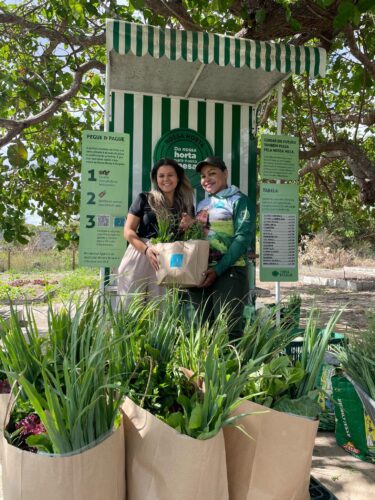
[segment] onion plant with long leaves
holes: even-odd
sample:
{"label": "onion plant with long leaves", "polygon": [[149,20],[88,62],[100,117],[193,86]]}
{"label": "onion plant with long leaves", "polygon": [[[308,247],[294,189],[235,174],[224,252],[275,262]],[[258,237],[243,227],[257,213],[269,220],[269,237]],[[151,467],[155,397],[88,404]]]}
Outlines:
{"label": "onion plant with long leaves", "polygon": [[107,317],[110,322],[114,339],[118,339],[119,363],[118,371],[127,381],[138,365],[141,354],[141,341],[145,336],[149,322],[149,309],[145,304],[144,295],[140,293],[134,295],[131,301],[126,306],[121,302],[114,309],[110,301],[106,301]]}
{"label": "onion plant with long leaves", "polygon": [[0,357],[3,368],[11,385],[17,380],[18,375],[22,374],[30,383],[34,384],[40,391],[42,388],[42,379],[40,366],[43,358],[46,347],[47,339],[39,334],[35,318],[30,306],[26,305],[25,309],[26,315],[26,325],[23,329],[21,322],[13,305],[11,303],[10,310],[9,324],[3,323],[2,327]]}
{"label": "onion plant with long leaves", "polygon": [[275,317],[282,306],[278,305],[270,309],[266,308],[259,309],[254,321],[246,321],[242,338],[237,342],[236,346],[241,357],[245,361],[258,358],[262,358],[263,362],[267,363],[280,354],[292,341],[295,335],[292,330],[275,324]]}
{"label": "onion plant with long leaves", "polygon": [[244,399],[251,398],[240,398],[249,376],[256,369],[249,363],[243,366],[239,364],[236,371],[228,372],[227,362],[223,357],[221,347],[212,343],[206,355],[205,361],[202,367],[203,376],[191,374],[191,380],[195,381],[196,391],[189,397],[181,389],[185,384],[181,384],[179,396],[177,402],[181,405],[182,409],[169,415],[165,421],[181,432],[197,439],[208,439],[216,435],[224,425],[233,425],[243,414],[235,416],[231,415],[232,411],[240,405]]}
{"label": "onion plant with long leaves", "polygon": [[[75,313],[62,314],[51,312],[49,327],[59,325],[59,333],[49,331],[43,336],[45,340],[44,353],[39,359],[32,358],[38,367],[42,384],[37,387],[34,381],[27,377],[27,369],[12,372],[46,429],[53,453],[64,454],[79,450],[94,443],[112,430],[119,413],[119,409],[126,387],[117,370],[120,365],[119,357],[121,353],[117,348],[120,339],[114,338],[102,301],[96,296],[89,296],[86,303],[82,304]],[[7,331],[8,341],[7,348],[15,351],[17,338]],[[29,361],[29,355],[18,361],[25,366]],[[37,338],[41,337],[36,328],[34,333]],[[66,338],[62,339],[60,332],[65,332]]]}
{"label": "onion plant with long leaves", "polygon": [[181,323],[180,334],[176,356],[176,361],[179,366],[187,368],[198,374],[202,371],[208,352],[213,344],[228,354],[228,332],[229,304],[224,305],[219,314],[211,324],[203,319],[203,308],[208,306],[206,302],[202,308],[194,310],[192,304],[188,302],[186,304],[188,311],[193,311],[187,316],[183,316]]}
{"label": "onion plant with long leaves", "polygon": [[375,401],[375,314],[371,317],[370,315],[368,328],[360,333],[351,335],[348,342],[342,346],[334,346],[333,350],[343,369],[363,390],[369,397]]}
{"label": "onion plant with long leaves", "polygon": [[147,353],[156,361],[164,363],[168,363],[174,355],[176,349],[182,318],[182,313],[181,300],[178,289],[172,287],[162,298],[151,301],[147,306],[147,327],[144,340],[144,347]]}
{"label": "onion plant with long leaves", "polygon": [[321,331],[318,327],[319,311],[313,307],[307,320],[300,359],[300,366],[305,370],[305,375],[298,385],[296,397],[299,398],[306,395],[311,391],[316,388],[316,382],[333,330],[343,311],[342,309],[334,312],[323,329]]}

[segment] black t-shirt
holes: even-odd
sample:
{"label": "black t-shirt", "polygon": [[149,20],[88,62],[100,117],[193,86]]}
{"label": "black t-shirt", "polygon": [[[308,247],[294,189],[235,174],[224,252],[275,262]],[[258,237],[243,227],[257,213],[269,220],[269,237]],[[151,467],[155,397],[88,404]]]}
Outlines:
{"label": "black t-shirt", "polygon": [[[130,206],[127,212],[140,218],[140,222],[137,231],[138,236],[141,238],[145,238],[149,239],[158,236],[158,226],[156,213],[150,207],[146,193],[140,193]],[[179,223],[177,211],[172,207],[170,210],[173,219],[171,231],[176,235],[178,232],[178,227]]]}

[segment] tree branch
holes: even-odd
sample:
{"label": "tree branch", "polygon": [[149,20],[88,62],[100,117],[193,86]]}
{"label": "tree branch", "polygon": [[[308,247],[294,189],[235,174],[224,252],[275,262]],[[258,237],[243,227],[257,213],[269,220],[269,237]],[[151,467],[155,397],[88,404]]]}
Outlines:
{"label": "tree branch", "polygon": [[0,13],[0,24],[11,25],[15,25],[28,32],[32,32],[39,36],[43,37],[55,42],[62,43],[68,43],[72,45],[77,45],[83,47],[87,47],[105,44],[105,36],[104,29],[102,34],[95,36],[87,36],[87,34],[83,34],[80,36],[65,32],[61,32],[57,29],[53,29],[42,24],[35,23],[27,20],[23,17],[7,12],[3,9],[3,13]]}
{"label": "tree branch", "polygon": [[375,205],[375,165],[367,156],[364,150],[358,144],[345,140],[328,143],[322,143],[316,145],[308,151],[300,151],[299,155],[300,159],[309,159],[321,156],[324,153],[326,153],[324,157],[311,162],[304,168],[300,170],[299,175],[302,176],[310,172],[316,171],[322,168],[330,162],[336,159],[342,159],[346,161],[360,189],[360,198],[362,203],[369,205]]}
{"label": "tree branch", "polygon": [[69,100],[77,94],[80,88],[84,74],[93,69],[97,69],[104,73],[105,69],[105,65],[97,60],[93,60],[83,64],[77,68],[74,74],[74,79],[71,88],[63,93],[55,97],[51,103],[41,112],[31,117],[21,120],[12,120],[0,119],[0,126],[9,130],[9,131],[4,137],[0,138],[0,147],[1,147],[9,143],[12,139],[18,135],[26,128],[40,123],[46,120],[54,114],[65,102]]}
{"label": "tree branch", "polygon": [[375,62],[371,61],[367,56],[367,55],[360,50],[355,39],[353,27],[349,23],[344,29],[349,47],[352,54],[363,64],[365,68],[373,79],[375,80]]}
{"label": "tree branch", "polygon": [[331,163],[339,157],[335,156],[331,156],[331,157],[324,156],[321,157],[315,160],[310,161],[305,167],[299,170],[299,176],[302,177],[309,173],[311,173],[319,170]]}
{"label": "tree branch", "polygon": [[[333,21],[337,12],[338,2],[334,2],[325,8],[319,7],[316,3],[309,0],[302,0],[295,2],[288,2],[288,8],[290,9],[291,17],[298,22],[300,26],[298,30],[294,27],[288,19],[287,11],[281,3],[274,0],[247,0],[247,17],[241,30],[239,36],[256,40],[266,40],[297,36],[294,42],[291,42],[299,45],[315,38],[319,38],[326,51],[330,49],[333,39]],[[229,11],[240,18],[244,17],[243,0],[235,0],[231,5]],[[261,23],[256,23],[256,12],[260,10],[264,11],[265,15],[265,21]]]}
{"label": "tree branch", "polygon": [[360,124],[370,127],[375,124],[375,111],[370,111],[360,113],[350,113],[341,115],[337,114],[332,115],[332,122],[339,124],[348,124],[349,122],[353,123],[357,123],[359,121]]}
{"label": "tree branch", "polygon": [[[277,104],[277,96],[273,95],[274,96],[269,98],[263,110],[262,116],[261,116],[259,125],[262,126],[266,124],[271,113],[274,108]],[[290,93],[295,94],[296,90],[293,83],[293,79],[289,78],[284,84],[283,91],[283,97],[287,97]]]}
{"label": "tree branch", "polygon": [[146,0],[145,5],[156,14],[161,15],[167,18],[173,16],[181,23],[182,27],[186,30],[198,31],[202,31],[202,27],[194,22],[190,15],[184,6],[181,1],[175,0]]}

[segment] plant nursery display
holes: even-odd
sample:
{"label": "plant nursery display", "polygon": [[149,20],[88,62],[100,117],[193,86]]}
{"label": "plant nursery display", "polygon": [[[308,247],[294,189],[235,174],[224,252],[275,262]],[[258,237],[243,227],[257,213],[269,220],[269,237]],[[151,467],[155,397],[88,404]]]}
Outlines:
{"label": "plant nursery display", "polygon": [[[276,468],[271,456],[290,455],[289,466],[293,480],[280,498],[290,499],[290,487],[303,498],[308,488],[312,448],[318,422],[317,390],[314,382],[328,339],[339,313],[335,314],[318,335],[316,312],[308,320],[304,346],[299,360],[293,360],[284,353],[295,334],[281,325],[275,326],[273,310],[246,323],[243,339],[229,342],[230,303],[225,304],[213,323],[204,322],[202,311],[195,311],[184,292],[172,286],[165,295],[144,304],[142,293],[136,294],[125,308],[121,303],[114,309],[111,301],[97,293],[55,311],[50,303],[47,332],[39,332],[32,312],[28,309],[26,327],[13,315],[2,336],[1,362],[3,371],[12,386],[12,397],[7,396],[3,449],[3,478],[5,500],[65,498],[76,500],[111,498],[137,500],[152,498],[163,500],[192,499],[224,500],[237,498],[235,492],[254,490],[263,482],[264,495],[269,494],[272,481],[264,482],[265,465]],[[272,445],[278,451],[271,454]]]}

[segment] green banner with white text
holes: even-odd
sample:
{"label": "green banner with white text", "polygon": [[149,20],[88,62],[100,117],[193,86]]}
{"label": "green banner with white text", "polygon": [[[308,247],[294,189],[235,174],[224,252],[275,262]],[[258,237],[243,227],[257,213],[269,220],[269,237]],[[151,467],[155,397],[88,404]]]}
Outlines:
{"label": "green banner with white text", "polygon": [[125,243],[123,235],[124,224],[128,206],[129,167],[129,135],[122,133],[95,131],[84,131],[82,142],[81,202],[80,217],[80,231],[79,262],[81,266],[94,267],[114,267],[119,265],[125,249]]}

